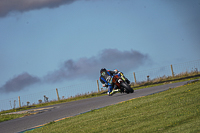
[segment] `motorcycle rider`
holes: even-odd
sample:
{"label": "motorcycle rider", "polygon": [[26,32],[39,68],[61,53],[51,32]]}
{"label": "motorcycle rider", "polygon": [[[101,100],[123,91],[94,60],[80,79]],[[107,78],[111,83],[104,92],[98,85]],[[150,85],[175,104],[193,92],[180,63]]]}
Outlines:
{"label": "motorcycle rider", "polygon": [[[114,75],[118,74],[120,77],[122,72],[119,72],[116,68],[114,71],[108,70],[107,70],[104,68],[103,67],[100,71],[100,79],[99,77],[101,84],[102,82],[103,87],[107,87],[108,89],[107,95],[108,94],[110,96],[120,90],[117,89],[117,87],[113,82],[112,84],[112,79]],[[127,83],[130,84],[130,81],[126,78],[124,77]]]}

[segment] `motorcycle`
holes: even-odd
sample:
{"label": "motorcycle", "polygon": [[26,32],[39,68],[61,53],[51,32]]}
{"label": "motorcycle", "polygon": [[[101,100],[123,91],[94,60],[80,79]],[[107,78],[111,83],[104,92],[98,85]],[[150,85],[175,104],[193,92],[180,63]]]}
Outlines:
{"label": "motorcycle", "polygon": [[124,76],[123,73],[118,73],[118,74],[113,76],[112,82],[117,86],[117,88],[121,90],[121,92],[126,92],[127,94],[131,93],[135,92],[134,91],[127,82],[127,80]]}

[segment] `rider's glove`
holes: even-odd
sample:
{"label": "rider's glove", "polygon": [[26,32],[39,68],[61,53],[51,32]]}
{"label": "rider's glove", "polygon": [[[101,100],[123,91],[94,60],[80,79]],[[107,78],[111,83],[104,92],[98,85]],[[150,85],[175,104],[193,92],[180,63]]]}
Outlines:
{"label": "rider's glove", "polygon": [[103,87],[108,87],[108,85],[106,84],[102,84]]}

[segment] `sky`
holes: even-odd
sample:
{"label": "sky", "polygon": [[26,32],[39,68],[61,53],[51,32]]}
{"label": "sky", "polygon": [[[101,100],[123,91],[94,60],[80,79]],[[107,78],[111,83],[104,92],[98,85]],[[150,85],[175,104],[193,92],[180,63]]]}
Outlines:
{"label": "sky", "polygon": [[26,1],[22,0],[0,0],[0,96],[0,100],[11,97],[15,97],[22,94],[26,94],[63,86],[89,81],[96,80],[99,78],[99,70],[104,67],[108,69],[117,69],[125,73],[130,73],[137,71],[146,70],[172,64],[185,62],[200,59],[200,0],[111,0],[30,0]]}

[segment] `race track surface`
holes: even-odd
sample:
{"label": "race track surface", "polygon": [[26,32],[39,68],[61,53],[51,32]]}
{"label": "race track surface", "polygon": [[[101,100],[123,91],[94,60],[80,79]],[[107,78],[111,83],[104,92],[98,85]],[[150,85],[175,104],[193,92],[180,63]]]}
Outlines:
{"label": "race track surface", "polygon": [[39,109],[40,113],[33,115],[28,116],[7,121],[3,122],[0,123],[0,133],[12,133],[21,132],[49,122],[55,121],[64,118],[77,115],[91,110],[100,108],[114,104],[131,99],[156,93],[167,90],[170,88],[174,88],[188,83],[188,81],[183,82],[169,84],[153,87],[137,90],[136,89],[134,93],[128,94],[123,93],[125,94],[118,93],[112,96],[103,96],[86,99],[82,100],[64,103],[41,108]]}

